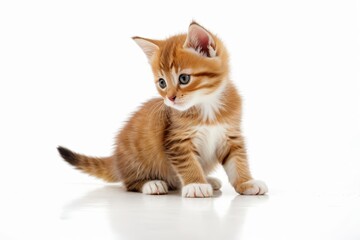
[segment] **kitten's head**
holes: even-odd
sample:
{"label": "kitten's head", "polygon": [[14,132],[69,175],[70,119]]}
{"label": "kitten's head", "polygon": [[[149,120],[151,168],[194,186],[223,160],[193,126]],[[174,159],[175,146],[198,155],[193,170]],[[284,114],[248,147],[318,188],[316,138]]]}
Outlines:
{"label": "kitten's head", "polygon": [[187,34],[176,35],[164,40],[155,40],[138,37],[132,37],[142,49],[146,55],[153,71],[156,86],[159,93],[163,98],[166,105],[181,111],[184,111],[194,106],[205,104],[218,104],[220,96],[226,84],[228,72],[228,56],[226,50],[220,40],[207,30],[195,22],[191,22]]}

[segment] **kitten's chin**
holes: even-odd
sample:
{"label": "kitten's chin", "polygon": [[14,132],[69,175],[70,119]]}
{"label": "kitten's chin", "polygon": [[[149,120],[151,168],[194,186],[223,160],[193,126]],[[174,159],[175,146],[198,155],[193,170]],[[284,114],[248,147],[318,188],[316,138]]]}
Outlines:
{"label": "kitten's chin", "polygon": [[165,100],[164,102],[165,104],[166,105],[170,107],[179,111],[185,111],[192,107],[193,106],[186,105],[188,104],[183,104],[175,103],[168,101]]}

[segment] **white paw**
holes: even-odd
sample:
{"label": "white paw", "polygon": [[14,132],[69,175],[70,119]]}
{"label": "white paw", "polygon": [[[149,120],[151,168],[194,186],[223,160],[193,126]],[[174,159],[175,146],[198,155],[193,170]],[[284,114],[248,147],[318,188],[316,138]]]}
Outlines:
{"label": "white paw", "polygon": [[219,190],[221,188],[222,184],[220,180],[216,178],[212,177],[208,177],[206,178],[208,183],[212,186],[213,190]]}
{"label": "white paw", "polygon": [[158,195],[167,194],[168,192],[168,187],[166,183],[166,182],[159,180],[153,180],[145,183],[142,188],[142,193],[152,195]]}
{"label": "white paw", "polygon": [[182,189],[182,195],[183,197],[194,198],[202,198],[211,197],[213,194],[213,190],[211,185],[209,184],[205,184],[193,183],[191,184],[185,185]]}
{"label": "white paw", "polygon": [[266,185],[263,181],[257,180],[250,180],[248,181],[243,183],[239,185],[236,189],[240,194],[247,195],[262,195],[268,192],[268,189]]}

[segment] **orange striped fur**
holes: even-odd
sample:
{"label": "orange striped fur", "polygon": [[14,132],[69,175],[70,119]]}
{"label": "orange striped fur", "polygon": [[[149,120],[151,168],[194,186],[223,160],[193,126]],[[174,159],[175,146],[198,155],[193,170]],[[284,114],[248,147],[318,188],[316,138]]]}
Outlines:
{"label": "orange striped fur", "polygon": [[228,54],[220,39],[195,22],[191,22],[188,33],[174,36],[164,40],[155,40],[138,37],[133,38],[146,55],[153,71],[155,85],[161,97],[146,102],[131,118],[117,136],[116,149],[112,157],[104,158],[93,158],[78,154],[62,147],[57,148],[61,155],[66,161],[85,172],[110,182],[122,181],[129,191],[137,191],[149,194],[166,194],[169,190],[182,188],[182,196],[187,197],[209,197],[222,186],[217,179],[206,177],[219,164],[223,165],[235,190],[241,194],[263,194],[268,191],[265,183],[252,179],[249,169],[244,142],[240,129],[241,111],[241,99],[229,77]]}

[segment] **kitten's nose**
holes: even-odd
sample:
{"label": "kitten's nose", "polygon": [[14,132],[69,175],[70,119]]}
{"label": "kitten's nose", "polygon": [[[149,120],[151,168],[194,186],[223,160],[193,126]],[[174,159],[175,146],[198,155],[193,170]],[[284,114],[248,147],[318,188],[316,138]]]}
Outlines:
{"label": "kitten's nose", "polygon": [[174,102],[176,98],[176,95],[172,96],[168,96],[168,99],[173,102]]}

